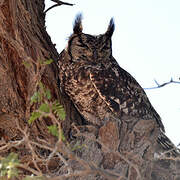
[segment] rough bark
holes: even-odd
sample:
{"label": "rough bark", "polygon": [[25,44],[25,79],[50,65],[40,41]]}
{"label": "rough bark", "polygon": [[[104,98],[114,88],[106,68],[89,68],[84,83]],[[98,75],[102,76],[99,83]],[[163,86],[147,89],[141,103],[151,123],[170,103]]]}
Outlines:
{"label": "rough bark", "polygon": [[[31,1],[25,0],[0,0],[0,100],[0,156],[6,157],[10,152],[16,152],[22,164],[18,166],[21,170],[20,178],[33,174],[46,177],[48,175],[53,179],[127,179],[134,180],[141,179],[176,180],[180,179],[180,163],[178,159],[164,157],[155,159],[152,156],[153,152],[141,154],[147,146],[151,146],[152,140],[147,134],[147,139],[143,140],[144,144],[141,148],[133,149],[133,152],[128,151],[132,143],[126,138],[131,136],[125,132],[126,127],[120,127],[116,122],[110,122],[98,129],[96,127],[88,126],[79,114],[72,103],[67,96],[59,91],[58,82],[58,69],[56,65],[57,60],[62,60],[65,56],[59,56],[49,36],[46,31],[45,25],[44,0],[35,0]],[[59,141],[49,133],[47,126],[54,123],[51,118],[42,118],[29,125],[28,120],[32,111],[36,109],[39,104],[30,104],[32,95],[36,92],[40,81],[44,83],[46,87],[50,89],[52,96],[51,101],[58,99],[64,106],[66,113],[66,119],[63,124],[63,129],[71,147],[75,147],[77,143],[82,147],[76,149],[72,152],[65,143]],[[122,146],[126,151],[121,152],[117,148],[119,140],[118,130],[121,135],[126,137]],[[55,61],[51,64],[46,66],[39,66],[39,60],[44,61],[51,58]],[[134,136],[134,142],[139,142],[139,136]],[[28,68],[25,67],[24,62],[32,65]],[[52,153],[55,149],[62,154]],[[74,123],[74,128],[70,125]]]}

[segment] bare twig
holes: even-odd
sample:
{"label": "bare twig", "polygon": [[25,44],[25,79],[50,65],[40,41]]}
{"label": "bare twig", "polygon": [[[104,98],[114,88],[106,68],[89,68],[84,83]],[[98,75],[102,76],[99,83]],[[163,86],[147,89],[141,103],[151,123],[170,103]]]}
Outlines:
{"label": "bare twig", "polygon": [[[105,151],[111,152],[115,154],[129,164],[129,166],[134,168],[136,170],[138,177],[138,179],[141,179],[141,175],[139,170],[137,166],[126,158],[123,154],[121,154],[117,151],[112,150],[110,149],[99,140],[91,137],[85,134],[80,132],[80,131],[77,127],[77,126],[73,124],[73,126],[77,132],[76,136],[78,137],[79,136],[83,136],[88,139],[98,143],[105,149],[107,150]],[[116,173],[115,175],[114,171],[112,175],[116,176]],[[103,176],[106,174],[99,173],[102,174]],[[108,171],[106,170],[105,172],[107,173]]]}
{"label": "bare twig", "polygon": [[56,3],[56,4],[50,7],[46,10],[45,9],[44,13],[48,13],[46,12],[53,8],[58,6],[65,5],[73,6],[75,4],[67,3],[62,1],[56,0],[50,0],[52,1]]}
{"label": "bare twig", "polygon": [[37,155],[31,143],[30,144],[29,136],[28,127],[26,126],[24,130],[20,127],[18,120],[16,118],[15,122],[16,121],[17,128],[22,132],[24,136],[24,140],[26,144],[29,148],[31,151],[32,157],[32,161],[35,167],[39,172],[41,175],[42,176],[43,174],[37,163],[37,160],[41,161],[39,160],[41,160]]}
{"label": "bare twig", "polygon": [[15,141],[11,141],[7,143],[3,146],[0,147],[0,151],[5,151],[6,149],[6,151],[12,148],[12,147],[16,147],[22,144],[23,143],[25,139],[24,138],[21,140]]}
{"label": "bare twig", "polygon": [[148,88],[144,88],[145,90],[154,89],[160,88],[172,83],[179,84],[180,84],[180,81],[175,81],[171,78],[169,82],[166,82],[162,84],[160,84],[155,80],[154,80],[157,86],[152,87]]}
{"label": "bare twig", "polygon": [[30,172],[35,175],[39,176],[43,176],[42,175],[39,171],[34,170],[36,169],[31,168],[25,164],[18,164],[18,167],[26,170]]}

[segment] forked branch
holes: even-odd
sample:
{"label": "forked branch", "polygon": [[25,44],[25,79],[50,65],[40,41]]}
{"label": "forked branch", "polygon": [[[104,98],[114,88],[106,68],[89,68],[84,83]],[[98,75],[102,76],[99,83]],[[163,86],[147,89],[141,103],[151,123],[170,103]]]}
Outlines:
{"label": "forked branch", "polygon": [[75,4],[67,3],[62,1],[56,0],[50,0],[56,3],[55,5],[54,3],[54,5],[50,7],[46,10],[45,11],[44,13],[48,13],[46,12],[53,8],[58,6],[65,5],[73,6]]}
{"label": "forked branch", "polygon": [[162,84],[160,84],[155,80],[154,80],[157,86],[152,87],[148,88],[144,88],[145,90],[154,89],[160,88],[173,83],[176,84],[180,84],[180,81],[174,81],[172,77],[169,82],[166,82]]}

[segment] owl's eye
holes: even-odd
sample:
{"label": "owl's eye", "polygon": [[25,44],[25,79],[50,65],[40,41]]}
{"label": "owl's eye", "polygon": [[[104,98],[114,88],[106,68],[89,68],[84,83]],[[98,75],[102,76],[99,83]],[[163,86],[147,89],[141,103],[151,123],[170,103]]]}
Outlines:
{"label": "owl's eye", "polygon": [[79,43],[79,44],[76,45],[79,47],[84,47],[84,45]]}
{"label": "owl's eye", "polygon": [[89,49],[89,48],[86,44],[82,43],[78,43],[77,46],[82,48]]}

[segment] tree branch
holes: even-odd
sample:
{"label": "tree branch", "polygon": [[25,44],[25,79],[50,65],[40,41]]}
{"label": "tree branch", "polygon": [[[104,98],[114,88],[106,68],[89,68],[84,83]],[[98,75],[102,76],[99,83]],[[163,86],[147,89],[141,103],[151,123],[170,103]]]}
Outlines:
{"label": "tree branch", "polygon": [[75,4],[67,3],[62,1],[56,0],[50,0],[52,1],[56,3],[57,4],[55,4],[47,9],[47,10],[44,11],[44,13],[48,13],[46,12],[53,8],[58,6],[65,5],[73,6]]}
{"label": "tree branch", "polygon": [[180,84],[180,81],[175,81],[171,78],[169,82],[166,82],[162,84],[160,84],[155,80],[154,80],[157,86],[152,87],[148,88],[144,88],[145,90],[154,89],[160,88],[165,86],[169,84],[175,83],[176,84]]}

